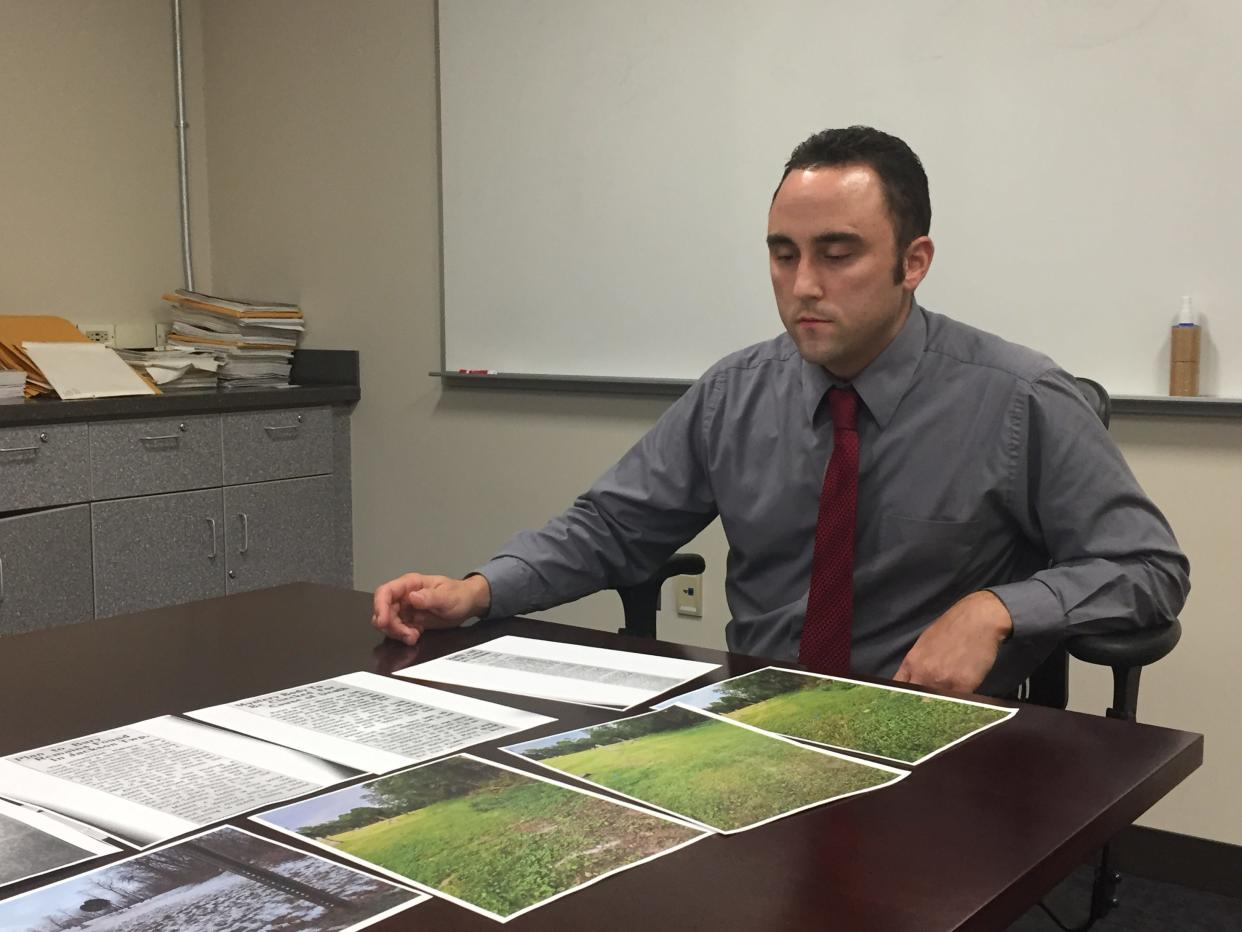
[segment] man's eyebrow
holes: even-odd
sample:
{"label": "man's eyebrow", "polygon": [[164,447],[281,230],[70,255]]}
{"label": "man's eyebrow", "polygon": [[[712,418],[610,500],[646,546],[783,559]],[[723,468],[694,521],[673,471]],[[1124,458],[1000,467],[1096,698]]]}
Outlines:
{"label": "man's eyebrow", "polygon": [[[817,235],[812,238],[812,242],[817,245],[831,245],[835,244],[854,245],[861,245],[864,241],[863,237],[857,233],[842,231],[829,231]],[[786,247],[791,247],[795,246],[793,239],[788,235],[780,233],[772,233],[765,238],[769,248]]]}
{"label": "man's eyebrow", "polygon": [[840,231],[832,231],[819,234],[813,238],[813,242],[819,245],[830,245],[835,244],[858,245],[863,242],[863,237],[856,233]]}

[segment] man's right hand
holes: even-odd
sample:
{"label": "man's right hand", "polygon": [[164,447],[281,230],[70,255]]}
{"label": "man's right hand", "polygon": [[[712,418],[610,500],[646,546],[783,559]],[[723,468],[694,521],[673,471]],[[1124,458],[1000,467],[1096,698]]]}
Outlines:
{"label": "man's right hand", "polygon": [[416,643],[425,628],[454,627],[473,617],[486,615],[491,603],[490,585],[484,576],[476,575],[460,580],[447,577],[408,573],[378,587],[375,592],[372,625],[389,637],[411,646]]}

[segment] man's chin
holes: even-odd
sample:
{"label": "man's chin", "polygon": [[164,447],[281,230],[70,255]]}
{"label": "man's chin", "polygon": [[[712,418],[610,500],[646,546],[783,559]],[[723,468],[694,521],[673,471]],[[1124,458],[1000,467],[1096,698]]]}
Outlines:
{"label": "man's chin", "polygon": [[809,363],[820,366],[832,373],[834,363],[840,363],[840,354],[836,352],[834,347],[824,345],[817,341],[810,341],[803,339],[799,339],[795,336],[794,341],[801,357]]}

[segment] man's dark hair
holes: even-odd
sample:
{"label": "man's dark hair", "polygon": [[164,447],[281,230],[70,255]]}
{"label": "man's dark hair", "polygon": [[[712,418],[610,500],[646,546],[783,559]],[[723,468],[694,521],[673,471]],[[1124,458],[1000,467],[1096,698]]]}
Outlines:
{"label": "man's dark hair", "polygon": [[864,165],[872,169],[880,179],[894,229],[898,256],[902,255],[906,247],[917,237],[927,235],[930,227],[931,210],[927,178],[921,161],[905,142],[896,137],[870,127],[856,125],[846,128],[828,129],[815,134],[798,145],[791,154],[781,179],[781,184],[791,171],[850,165]]}

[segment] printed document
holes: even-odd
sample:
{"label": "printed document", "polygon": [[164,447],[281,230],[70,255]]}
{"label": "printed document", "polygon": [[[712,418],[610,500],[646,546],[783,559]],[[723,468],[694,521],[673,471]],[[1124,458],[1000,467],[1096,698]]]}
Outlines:
{"label": "printed document", "polygon": [[367,772],[380,774],[493,739],[552,722],[552,718],[369,673],[360,672],[188,713],[194,718],[303,751]]}
{"label": "printed document", "polygon": [[400,676],[616,709],[629,709],[716,669],[716,664],[512,636],[506,636],[395,672]]}
{"label": "printed document", "polygon": [[305,794],[356,776],[356,771],[301,753],[174,716],[166,716],[0,758],[0,795],[52,809],[105,830],[113,836],[142,847],[258,807]]}

